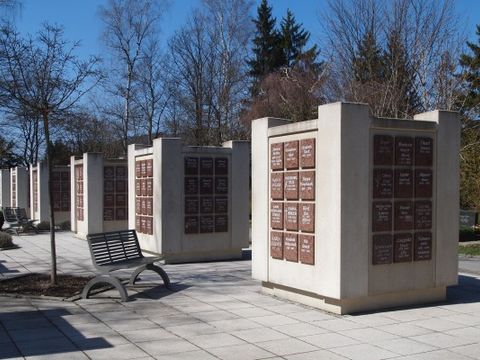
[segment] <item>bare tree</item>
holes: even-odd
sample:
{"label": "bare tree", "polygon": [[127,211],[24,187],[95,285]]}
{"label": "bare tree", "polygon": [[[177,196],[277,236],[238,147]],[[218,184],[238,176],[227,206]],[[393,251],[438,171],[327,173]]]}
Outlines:
{"label": "bare tree", "polygon": [[13,112],[18,112],[26,109],[42,118],[46,149],[46,157],[49,175],[49,182],[48,186],[50,213],[51,263],[51,284],[57,284],[56,250],[55,241],[55,220],[52,202],[53,197],[52,188],[52,166],[54,159],[52,155],[51,128],[56,125],[50,122],[57,116],[61,116],[70,109],[96,84],[98,74],[96,70],[98,61],[95,57],[85,61],[80,60],[73,54],[79,43],[70,44],[63,39],[63,28],[45,24],[38,33],[36,38],[23,38],[10,27],[3,27],[0,36],[0,90],[7,95],[2,98],[1,106]]}

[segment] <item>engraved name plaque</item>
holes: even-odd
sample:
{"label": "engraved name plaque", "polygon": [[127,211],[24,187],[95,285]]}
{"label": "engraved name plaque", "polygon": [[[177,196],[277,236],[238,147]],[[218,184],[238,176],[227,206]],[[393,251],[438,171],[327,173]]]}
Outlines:
{"label": "engraved name plaque", "polygon": [[430,260],[432,256],[432,234],[429,232],[421,232],[419,233],[415,233],[414,256],[415,261]]}
{"label": "engraved name plaque", "polygon": [[373,265],[391,264],[393,259],[393,251],[392,236],[389,234],[384,234],[380,235],[373,235],[372,261]]}
{"label": "engraved name plaque", "polygon": [[413,239],[411,233],[400,233],[394,235],[394,262],[398,263],[399,262],[408,262],[412,261],[412,257],[413,251],[412,252],[413,244]]}
{"label": "engraved name plaque", "polygon": [[271,176],[271,187],[270,185],[271,193],[271,198],[275,200],[282,200],[283,198],[283,182],[284,184],[283,177],[283,173],[272,173]]}
{"label": "engraved name plaque", "polygon": [[379,201],[372,203],[372,232],[381,231],[390,231],[392,227],[392,202],[385,202]]}
{"label": "engraved name plaque", "polygon": [[279,229],[279,230],[283,229],[283,203],[279,202],[272,202],[271,205],[271,227],[274,229]]}
{"label": "engraved name plaque", "polygon": [[413,138],[409,137],[395,137],[395,165],[400,166],[413,166],[414,151]]}
{"label": "engraved name plaque", "polygon": [[272,144],[271,147],[271,169],[274,170],[283,170],[284,166],[283,162],[284,162],[283,156],[284,154],[284,148],[283,143],[278,143],[276,144]]}
{"label": "engraved name plaque", "polygon": [[283,259],[283,234],[282,232],[278,232],[272,231],[270,234],[270,253],[272,258],[279,259]]}
{"label": "engraved name plaque", "polygon": [[413,171],[410,169],[396,169],[394,173],[395,179],[395,183],[394,188],[395,198],[411,198],[413,195]]}
{"label": "engraved name plaque", "polygon": [[298,262],[298,238],[297,234],[288,233],[284,233],[284,257],[287,261]]}
{"label": "engraved name plaque", "polygon": [[290,170],[293,169],[298,169],[299,165],[299,141],[289,141],[291,142],[286,142],[284,145],[284,151],[285,167]]}
{"label": "engraved name plaque", "polygon": [[304,200],[315,200],[315,171],[305,171],[299,173],[299,194],[301,199]]}
{"label": "engraved name plaque", "polygon": [[296,231],[298,230],[298,204],[294,203],[285,203],[284,206],[284,223],[285,227],[287,230]]}
{"label": "engraved name plaque", "polygon": [[309,235],[299,234],[299,259],[301,263],[309,265],[315,265],[315,252],[314,248],[315,238],[313,235]]}
{"label": "engraved name plaque", "polygon": [[304,139],[300,141],[300,166],[303,168],[314,168],[315,166],[315,140],[316,139],[313,138],[309,139]]}
{"label": "engraved name plaque", "polygon": [[394,147],[393,137],[388,135],[374,135],[374,165],[387,165],[385,166],[393,165],[393,161]]}
{"label": "engraved name plaque", "polygon": [[299,226],[301,231],[306,232],[312,232],[313,234],[315,227],[314,228],[315,221],[315,205],[310,203],[303,203],[299,204]]}
{"label": "engraved name plaque", "polygon": [[415,229],[424,230],[431,229],[432,225],[432,201],[415,201]]}
{"label": "engraved name plaque", "polygon": [[286,172],[284,175],[284,193],[285,199],[290,200],[298,200],[299,191],[297,190],[299,189],[298,184],[298,172]]}
{"label": "engraved name plaque", "polygon": [[418,197],[423,197],[423,198],[432,196],[433,181],[433,177],[432,170],[428,169],[415,169],[415,196]]}
{"label": "engraved name plaque", "polygon": [[394,219],[394,230],[412,230],[414,225],[413,208],[413,203],[410,201],[401,201],[395,202]]}
{"label": "engraved name plaque", "polygon": [[416,137],[415,142],[415,166],[433,166],[433,139],[428,137]]}
{"label": "engraved name plaque", "polygon": [[373,174],[373,199],[386,198],[391,198],[393,195],[393,173],[391,169],[374,169]]}

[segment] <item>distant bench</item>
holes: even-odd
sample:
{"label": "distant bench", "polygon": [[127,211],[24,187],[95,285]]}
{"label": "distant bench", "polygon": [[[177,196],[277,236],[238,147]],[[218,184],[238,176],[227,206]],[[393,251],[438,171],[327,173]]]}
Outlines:
{"label": "distant bench", "polygon": [[170,281],[168,275],[161,267],[153,264],[162,259],[158,257],[144,257],[140,248],[135,229],[102,233],[92,234],[87,235],[87,240],[89,245],[92,261],[95,267],[101,274],[96,276],[87,283],[82,293],[82,297],[86,299],[94,286],[100,283],[107,283],[113,286],[119,291],[122,301],[128,301],[128,295],[125,287],[117,277],[111,275],[111,272],[123,269],[136,268],[130,278],[129,285],[134,285],[140,273],[146,270],[152,270],[159,274],[162,278],[166,288],[170,288]]}

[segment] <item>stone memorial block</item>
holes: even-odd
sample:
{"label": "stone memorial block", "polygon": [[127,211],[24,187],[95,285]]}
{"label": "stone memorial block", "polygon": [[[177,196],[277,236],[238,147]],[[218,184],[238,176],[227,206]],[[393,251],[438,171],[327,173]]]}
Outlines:
{"label": "stone memorial block", "polygon": [[300,166],[303,168],[315,168],[315,138],[309,138],[311,139],[306,139],[300,140]]}
{"label": "stone memorial block", "polygon": [[200,177],[199,180],[199,186],[200,194],[202,195],[213,194],[214,192],[214,178],[212,177]]}
{"label": "stone memorial block", "polygon": [[313,233],[315,230],[315,205],[311,203],[300,203],[299,206],[299,227],[301,231],[305,232],[309,232]]}
{"label": "stone memorial block", "polygon": [[400,233],[394,235],[394,263],[404,262],[408,262],[412,261],[413,253],[413,239],[412,234],[408,233]]}
{"label": "stone memorial block", "polygon": [[213,158],[209,157],[201,157],[200,160],[200,175],[210,175],[210,176],[214,174],[214,162]]}
{"label": "stone memorial block", "polygon": [[428,137],[415,137],[415,166],[433,166],[433,139]]}
{"label": "stone memorial block", "polygon": [[372,232],[383,231],[391,231],[392,227],[392,203],[383,201],[377,201],[372,203]]}
{"label": "stone memorial block", "polygon": [[284,175],[284,195],[285,199],[290,200],[298,200],[299,192],[298,176],[298,172],[286,172]]}
{"label": "stone memorial block", "polygon": [[476,219],[477,215],[475,211],[468,210],[464,210],[460,209],[459,219],[459,223],[461,226],[472,227],[476,225]]}
{"label": "stone memorial block", "polygon": [[196,177],[185,177],[184,179],[185,191],[185,195],[197,195],[198,193],[198,178]]}
{"label": "stone memorial block", "polygon": [[284,233],[284,257],[287,261],[298,262],[298,235],[293,233]]}
{"label": "stone memorial block", "polygon": [[104,169],[104,178],[107,179],[113,179],[115,176],[115,170],[113,166],[105,166]]}
{"label": "stone memorial block", "polygon": [[432,201],[415,201],[415,229],[418,230],[427,230],[432,228]]}
{"label": "stone memorial block", "polygon": [[394,211],[394,230],[412,230],[414,226],[414,213],[413,202],[409,201],[399,201],[395,202]]}
{"label": "stone memorial block", "polygon": [[136,196],[141,196],[141,181],[140,179],[136,179],[135,184],[135,190]]}
{"label": "stone memorial block", "polygon": [[216,176],[221,175],[228,175],[228,158],[224,157],[217,157],[219,158],[215,158],[215,174]]}
{"label": "stone memorial block", "polygon": [[142,179],[140,180],[141,194],[143,196],[147,196],[147,179]]}
{"label": "stone memorial block", "polygon": [[116,178],[123,179],[125,179],[127,176],[127,167],[125,166],[117,166],[115,169],[116,174]]}
{"label": "stone memorial block", "polygon": [[399,168],[395,169],[394,176],[394,190],[395,198],[412,198],[413,196],[414,181],[413,176],[413,171],[410,169],[405,169]]}
{"label": "stone memorial block", "polygon": [[148,159],[150,160],[146,160],[146,177],[153,177],[153,159]]}
{"label": "stone memorial block", "polygon": [[228,213],[228,197],[224,196],[216,196],[215,199],[215,213],[219,214],[220,213]]}
{"label": "stone memorial block", "polygon": [[147,164],[145,160],[143,160],[140,162],[141,170],[141,177],[147,177]]}
{"label": "stone memorial block", "polygon": [[198,158],[194,157],[185,157],[184,160],[184,174],[187,175],[191,175],[195,176],[198,175],[199,170],[198,162]]}
{"label": "stone memorial block", "polygon": [[275,200],[283,200],[284,185],[284,174],[282,173],[272,173],[271,176],[271,198]]}
{"label": "stone memorial block", "polygon": [[215,177],[215,194],[228,194],[228,177]]}
{"label": "stone memorial block", "polygon": [[199,211],[199,201],[198,197],[185,197],[185,214],[197,214]]}
{"label": "stone memorial block", "polygon": [[432,232],[421,232],[415,233],[414,248],[414,260],[417,261],[427,260],[431,260],[432,256]]}
{"label": "stone memorial block", "polygon": [[274,170],[283,170],[284,166],[284,157],[283,159],[284,151],[284,147],[283,143],[277,143],[271,145],[271,169]]}
{"label": "stone memorial block", "polygon": [[271,205],[271,212],[270,210],[271,216],[271,227],[274,229],[283,229],[283,203],[279,202],[272,202]]}
{"label": "stone memorial block", "polygon": [[214,198],[211,196],[204,196],[200,197],[200,213],[205,214],[210,214],[214,212]]}
{"label": "stone memorial block", "polygon": [[146,179],[146,196],[153,196],[153,179],[149,178],[151,179]]}
{"label": "stone memorial block", "polygon": [[114,207],[114,194],[104,194],[104,207]]}
{"label": "stone memorial block", "polygon": [[[391,198],[393,195],[393,171],[390,169],[382,169],[378,168],[373,170],[373,199],[386,198]],[[413,188],[413,179],[412,181],[412,190]]]}
{"label": "stone memorial block", "polygon": [[114,191],[114,181],[112,180],[105,180],[104,183],[104,193],[113,193]]}
{"label": "stone memorial block", "polygon": [[302,264],[315,265],[315,237],[312,235],[301,234],[298,236],[299,240],[299,259]]}
{"label": "stone memorial block", "polygon": [[197,216],[185,216],[185,225],[184,223],[185,229],[185,234],[195,234],[199,232],[199,217]]}
{"label": "stone memorial block", "polygon": [[115,211],[115,219],[118,220],[126,220],[127,218],[127,209],[125,208],[116,208]]}
{"label": "stone memorial block", "polygon": [[303,200],[315,200],[315,171],[304,171],[299,173],[299,188],[300,198]]}
{"label": "stone memorial block", "polygon": [[205,216],[200,216],[200,233],[210,233],[214,232],[214,217],[209,215],[203,215]]}
{"label": "stone memorial block", "polygon": [[153,199],[151,198],[146,198],[146,215],[152,216],[153,214]]}
{"label": "stone memorial block", "polygon": [[281,232],[271,231],[270,234],[270,254],[272,258],[279,259],[283,259],[283,233]]}
{"label": "stone memorial block", "polygon": [[403,136],[395,137],[395,165],[400,166],[412,166],[414,157],[414,146],[412,137]]}
{"label": "stone memorial block", "polygon": [[215,215],[215,232],[228,232],[228,215]]}
{"label": "stone memorial block", "polygon": [[297,231],[298,229],[298,204],[296,203],[285,203],[284,206],[284,227],[288,230],[293,231]]}
{"label": "stone memorial block", "polygon": [[388,166],[393,165],[394,157],[394,141],[392,136],[388,135],[374,135],[374,165],[379,166],[377,165],[381,165]]}
{"label": "stone memorial block", "polygon": [[432,170],[428,169],[415,169],[415,196],[424,198],[428,197],[432,197],[433,179],[433,175]]}
{"label": "stone memorial block", "polygon": [[[121,179],[117,179],[115,182],[115,190],[116,192],[125,193],[127,188],[127,184],[125,180]],[[146,181],[148,181],[147,179]]]}
{"label": "stone memorial block", "polygon": [[380,235],[373,235],[372,254],[372,264],[374,265],[391,264],[393,260],[393,252],[392,235],[388,234],[384,234]]}
{"label": "stone memorial block", "polygon": [[291,141],[289,142],[285,142],[284,145],[284,155],[285,165],[286,169],[290,170],[294,169],[298,169],[299,165],[299,141]]}
{"label": "stone memorial block", "polygon": [[103,213],[103,220],[106,221],[111,221],[115,220],[114,211],[114,209],[112,208],[104,208]]}

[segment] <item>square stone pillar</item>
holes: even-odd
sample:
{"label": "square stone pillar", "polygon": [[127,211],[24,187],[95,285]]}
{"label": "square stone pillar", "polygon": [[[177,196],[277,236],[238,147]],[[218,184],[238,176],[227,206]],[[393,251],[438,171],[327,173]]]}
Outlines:
{"label": "square stone pillar", "polygon": [[0,172],[0,206],[5,207],[10,207],[11,202],[10,187],[10,170],[8,169],[1,169]]}

